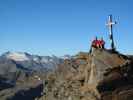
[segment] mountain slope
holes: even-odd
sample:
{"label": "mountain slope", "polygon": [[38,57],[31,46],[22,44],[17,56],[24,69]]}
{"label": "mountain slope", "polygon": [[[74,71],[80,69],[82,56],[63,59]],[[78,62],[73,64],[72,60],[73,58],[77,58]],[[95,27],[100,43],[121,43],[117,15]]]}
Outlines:
{"label": "mountain slope", "polygon": [[[53,71],[58,65],[58,64],[62,63],[64,59],[54,56],[44,56],[32,55],[27,53],[21,52],[6,52],[0,56],[0,97],[5,98],[16,98],[11,96],[15,96],[20,95],[20,97],[22,97],[24,93],[25,95],[31,93],[29,92],[33,93],[32,92],[31,90],[38,89],[41,85],[41,90],[39,89],[40,95],[42,91],[42,84],[43,82],[41,81],[49,71]],[[32,98],[36,98],[31,95],[29,95],[31,99]],[[9,92],[12,91],[14,92]]]}
{"label": "mountain slope", "polygon": [[[50,73],[47,77],[47,83],[45,89],[45,93],[44,97],[48,100],[102,100],[129,100],[131,99],[128,99],[133,97],[132,95],[127,96],[126,95],[127,99],[113,99],[117,96],[122,92],[118,92],[118,94],[111,94],[115,92],[113,91],[118,91],[120,87],[121,91],[125,91],[126,90],[121,88],[129,87],[130,86],[132,82],[132,77],[131,79],[133,73],[132,66],[132,60],[128,59],[128,57],[118,53],[118,52],[113,53],[107,50],[104,50],[96,49],[90,54],[84,53],[80,54],[75,58],[73,59],[65,60],[64,63],[59,66],[55,73]],[[126,84],[125,79],[130,83]],[[127,94],[130,93],[127,90]],[[39,99],[41,100],[43,97]]]}

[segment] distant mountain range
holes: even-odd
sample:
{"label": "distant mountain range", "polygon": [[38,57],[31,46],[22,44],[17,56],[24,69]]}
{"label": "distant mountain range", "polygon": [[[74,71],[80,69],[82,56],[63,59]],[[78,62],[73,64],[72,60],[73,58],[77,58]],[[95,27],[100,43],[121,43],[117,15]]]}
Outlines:
{"label": "distant mountain range", "polygon": [[13,61],[17,64],[24,68],[31,70],[49,69],[53,69],[54,68],[59,64],[65,59],[71,59],[71,56],[67,55],[61,57],[53,56],[55,55],[51,56],[44,56],[32,55],[28,53],[22,52],[7,52],[5,53],[0,56],[0,59],[12,60]]}
{"label": "distant mountain range", "polygon": [[[7,52],[3,54],[0,57],[0,84],[2,84],[4,83],[5,86],[5,82],[9,87],[8,82],[10,85],[15,84],[16,80],[20,79],[19,78],[23,79],[25,76],[30,74],[34,72],[44,72],[44,73],[55,69],[59,64],[63,63],[64,59],[71,59],[71,56],[67,55],[61,57],[53,56],[55,55],[51,56],[44,56],[32,55],[28,53],[22,52]],[[3,87],[2,85],[1,87]]]}

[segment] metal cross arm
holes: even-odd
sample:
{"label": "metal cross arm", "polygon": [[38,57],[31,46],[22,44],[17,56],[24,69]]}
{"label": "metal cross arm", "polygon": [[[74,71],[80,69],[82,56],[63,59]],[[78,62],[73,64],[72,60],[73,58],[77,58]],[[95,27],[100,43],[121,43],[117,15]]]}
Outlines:
{"label": "metal cross arm", "polygon": [[109,15],[108,22],[106,25],[109,27],[109,32],[111,45],[111,49],[114,50],[115,50],[114,40],[113,35],[113,25],[118,23],[112,21],[112,15]]}

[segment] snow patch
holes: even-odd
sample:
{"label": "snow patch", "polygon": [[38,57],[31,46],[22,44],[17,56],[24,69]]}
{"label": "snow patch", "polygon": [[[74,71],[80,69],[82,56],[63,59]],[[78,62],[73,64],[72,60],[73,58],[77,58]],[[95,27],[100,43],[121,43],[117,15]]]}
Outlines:
{"label": "snow patch", "polygon": [[11,59],[17,61],[26,61],[30,59],[25,55],[27,54],[24,53],[12,52],[11,54],[10,52],[7,56],[8,59]]}

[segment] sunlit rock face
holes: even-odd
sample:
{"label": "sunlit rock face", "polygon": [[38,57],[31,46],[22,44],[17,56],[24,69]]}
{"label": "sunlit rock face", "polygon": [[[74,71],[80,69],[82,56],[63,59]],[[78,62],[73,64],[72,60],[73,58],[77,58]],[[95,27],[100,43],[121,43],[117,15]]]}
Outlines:
{"label": "sunlit rock face", "polygon": [[81,53],[76,56],[75,57],[68,60],[65,60],[63,64],[59,65],[56,71],[48,74],[47,77],[47,84],[45,84],[46,87],[44,88],[45,94],[40,100],[45,97],[46,99],[47,100],[133,100],[129,98],[133,98],[132,91],[132,73],[133,75],[132,68],[132,60],[128,57],[118,53],[119,52],[112,52],[108,50],[94,49],[91,54],[87,53]]}
{"label": "sunlit rock face", "polygon": [[[15,54],[7,53],[0,57],[0,77],[2,81],[0,81],[0,82],[4,82],[4,88],[0,88],[3,91],[0,91],[0,97],[7,98],[17,98],[23,96],[22,90],[26,96],[36,99],[43,100],[43,99],[50,100],[132,100],[133,96],[133,61],[132,56],[126,56],[121,54],[117,52],[112,52],[108,50],[97,49],[93,49],[91,53],[80,52],[80,53],[74,56],[64,56],[60,58],[55,56],[49,57],[51,56],[43,56],[31,55],[27,53],[22,53],[21,56],[17,54]],[[35,91],[35,97],[31,97],[33,96],[29,94],[34,92],[29,88],[32,88],[37,89],[38,86],[41,86],[41,88],[37,95]],[[40,68],[53,68],[53,67],[50,66],[54,66],[54,69],[46,73]],[[35,73],[31,73],[31,69],[35,71]],[[39,73],[34,70],[37,70],[40,69]],[[13,92],[9,92],[13,90],[15,91]],[[6,86],[11,86],[9,87],[5,87],[6,84]],[[18,58],[16,57],[13,56],[18,56]],[[17,59],[19,58],[19,60],[15,60]],[[28,87],[28,92],[27,90]],[[29,95],[26,94],[28,93]]]}

